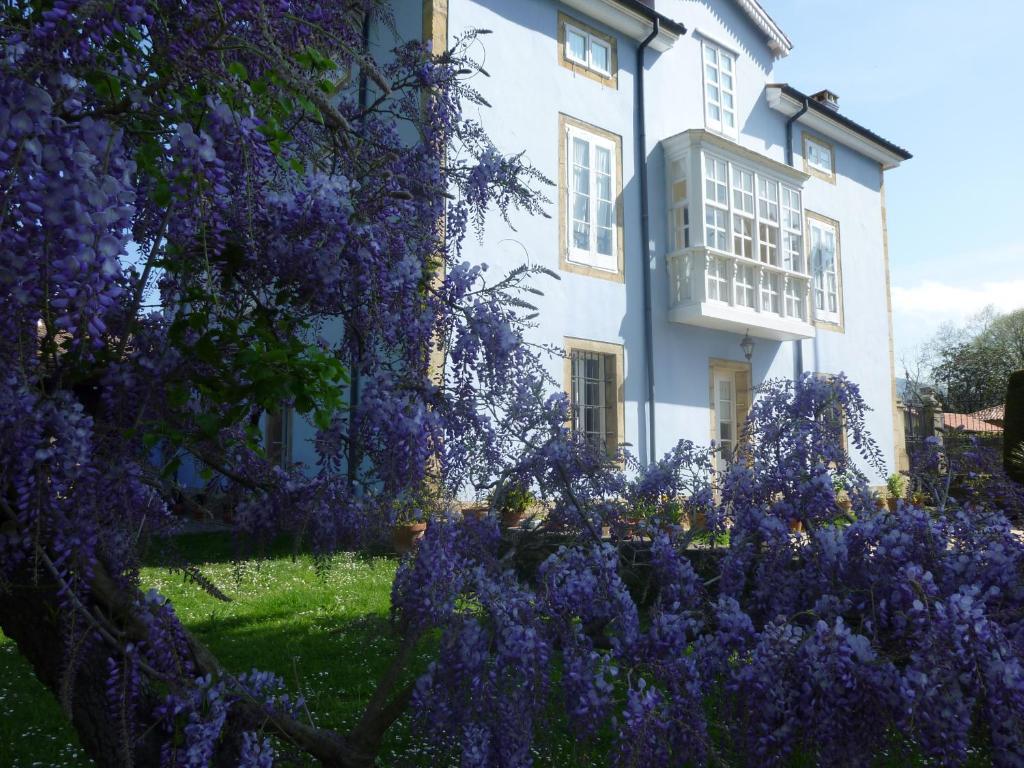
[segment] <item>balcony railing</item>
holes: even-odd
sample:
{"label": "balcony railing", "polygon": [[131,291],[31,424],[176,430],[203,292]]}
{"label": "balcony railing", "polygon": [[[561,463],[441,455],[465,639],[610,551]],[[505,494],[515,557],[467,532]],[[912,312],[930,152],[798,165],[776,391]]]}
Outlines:
{"label": "balcony railing", "polygon": [[768,263],[700,246],[668,254],[668,272],[670,283],[670,321],[742,333],[749,328],[750,335],[779,340],[809,338],[814,336],[814,328],[810,320],[810,276]]}

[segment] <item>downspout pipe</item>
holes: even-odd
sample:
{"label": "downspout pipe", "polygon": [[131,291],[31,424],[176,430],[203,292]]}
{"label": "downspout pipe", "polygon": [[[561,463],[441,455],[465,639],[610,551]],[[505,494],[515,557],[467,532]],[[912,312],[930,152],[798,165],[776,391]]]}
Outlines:
{"label": "downspout pipe", "polygon": [[[809,110],[809,97],[804,96],[803,104],[800,110],[787,120],[785,128],[786,140],[786,161],[788,165],[794,166],[793,139],[793,124]],[[804,371],[802,341],[798,339],[793,340],[794,350],[794,381],[798,380]]]}
{"label": "downspout pipe", "polygon": [[660,32],[660,18],[654,17],[652,31],[637,47],[636,83],[637,119],[637,141],[636,154],[639,171],[642,246],[640,252],[643,283],[644,339],[647,391],[649,452],[647,464],[656,462],[656,434],[652,302],[650,254],[650,233],[645,106],[644,76],[645,72],[645,52],[648,46]]}
{"label": "downspout pipe", "polygon": [[[353,491],[358,478],[359,468],[362,461],[362,454],[358,436],[358,422],[357,411],[360,406],[361,390],[360,366],[362,350],[357,328],[350,341],[350,387],[348,451],[346,473],[349,490]],[[364,66],[360,71],[358,83],[358,106],[361,115],[368,105],[368,77]],[[363,16],[361,33],[363,54],[368,54],[370,45],[372,18],[367,10]],[[365,124],[365,116],[363,116],[359,129],[361,135]]]}

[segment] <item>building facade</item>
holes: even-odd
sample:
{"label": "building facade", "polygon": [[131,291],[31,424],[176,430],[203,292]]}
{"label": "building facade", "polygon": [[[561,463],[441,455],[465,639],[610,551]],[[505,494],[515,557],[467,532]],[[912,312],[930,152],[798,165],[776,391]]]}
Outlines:
{"label": "building facade", "polygon": [[575,427],[610,447],[624,442],[643,462],[661,455],[682,438],[731,448],[759,382],[807,371],[827,376],[843,372],[858,384],[872,410],[867,424],[892,468],[901,434],[896,423],[884,175],[911,155],[844,116],[830,91],[809,95],[772,79],[773,64],[793,46],[756,0],[395,0],[401,34],[425,36],[437,49],[470,27],[491,30],[477,53],[490,76],[473,83],[494,107],[479,116],[499,150],[520,152],[555,183],[549,218],[523,216],[514,220],[515,233],[496,215],[486,222],[482,242],[466,242],[466,257],[501,272],[528,261],[559,271],[562,280],[540,283],[538,341],[564,345],[568,358],[549,363],[573,401]]}

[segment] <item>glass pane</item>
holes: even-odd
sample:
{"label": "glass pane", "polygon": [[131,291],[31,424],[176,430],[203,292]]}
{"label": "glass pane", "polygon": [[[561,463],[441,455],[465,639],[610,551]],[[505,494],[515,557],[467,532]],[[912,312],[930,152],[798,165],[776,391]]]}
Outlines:
{"label": "glass pane", "polygon": [[[589,196],[584,192],[576,191],[573,196],[574,197],[573,206],[573,218],[585,222],[590,221],[589,210],[590,203]],[[583,184],[585,189],[586,183]],[[580,185],[577,182],[577,187]]]}
{"label": "glass pane", "polygon": [[706,79],[711,83],[718,83],[719,79],[718,73],[717,69],[710,65],[706,65],[705,69],[706,75]]}
{"label": "glass pane", "polygon": [[612,234],[613,230],[609,228],[599,227],[596,231],[597,235],[597,252],[602,255],[608,256],[612,256]]}
{"label": "glass pane", "polygon": [[602,43],[592,40],[591,45],[591,63],[594,68],[604,72],[610,71],[610,53],[608,47]]}
{"label": "glass pane", "polygon": [[718,60],[718,54],[716,49],[710,46],[705,45],[705,55],[708,62],[712,64],[717,64]]}
{"label": "glass pane", "polygon": [[723,72],[732,72],[733,68],[733,59],[731,55],[722,52],[721,57],[721,61],[720,65]]}
{"label": "glass pane", "polygon": [[719,91],[718,87],[710,83],[707,86],[707,95],[709,100],[713,102],[719,102]]}
{"label": "glass pane", "polygon": [[566,41],[569,57],[581,62],[586,62],[586,57],[587,41],[585,35],[571,29],[567,29]]}
{"label": "glass pane", "polygon": [[595,147],[595,170],[600,174],[611,174],[611,154],[610,150],[604,147]]}
{"label": "glass pane", "polygon": [[613,207],[610,201],[599,199],[597,202],[597,210],[598,216],[596,222],[598,226],[611,229],[613,225]]}
{"label": "glass pane", "polygon": [[721,85],[724,91],[729,92],[733,91],[733,80],[732,76],[724,72],[721,76]]}
{"label": "glass pane", "polygon": [[573,163],[583,168],[589,169],[589,142],[579,137],[573,137]]}
{"label": "glass pane", "polygon": [[573,246],[578,249],[589,250],[590,231],[589,226],[585,221],[573,221]]}
{"label": "glass pane", "polygon": [[720,109],[718,106],[711,104],[713,105],[709,105],[709,119],[716,121],[720,121],[721,115]]}

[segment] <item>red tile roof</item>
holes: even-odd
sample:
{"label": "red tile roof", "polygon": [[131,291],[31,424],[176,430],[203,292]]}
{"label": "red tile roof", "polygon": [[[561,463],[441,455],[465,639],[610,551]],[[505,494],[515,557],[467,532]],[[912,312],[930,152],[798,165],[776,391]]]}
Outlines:
{"label": "red tile roof", "polygon": [[1005,416],[1005,405],[998,405],[992,407],[980,410],[970,414],[971,417],[994,424],[1001,427]]}
{"label": "red tile roof", "polygon": [[967,432],[996,434],[1004,432],[1002,427],[993,424],[978,417],[974,414],[943,413],[943,427],[947,429],[958,428],[962,429]]}

